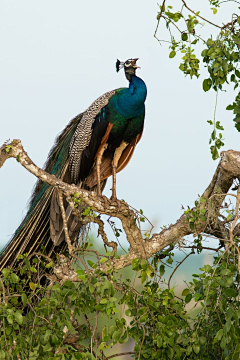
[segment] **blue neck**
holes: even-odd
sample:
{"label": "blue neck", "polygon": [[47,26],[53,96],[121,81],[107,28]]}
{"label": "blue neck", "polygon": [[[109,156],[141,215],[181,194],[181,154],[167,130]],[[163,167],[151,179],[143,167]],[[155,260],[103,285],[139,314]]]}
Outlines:
{"label": "blue neck", "polygon": [[134,100],[140,103],[144,103],[147,95],[147,89],[145,84],[143,80],[140,78],[134,75],[135,76],[132,76],[131,80],[129,83],[129,92],[134,98]]}
{"label": "blue neck", "polygon": [[123,89],[119,92],[118,101],[118,106],[120,111],[123,115],[131,117],[140,115],[144,110],[144,104],[147,94],[147,89],[145,84],[143,80],[138,77],[134,75],[131,79],[129,83],[129,88],[125,88]]}

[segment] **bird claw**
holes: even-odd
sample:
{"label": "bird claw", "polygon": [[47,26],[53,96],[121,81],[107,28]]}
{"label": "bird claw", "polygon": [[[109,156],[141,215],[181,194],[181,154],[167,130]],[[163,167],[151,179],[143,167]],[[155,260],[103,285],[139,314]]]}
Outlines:
{"label": "bird claw", "polygon": [[104,204],[105,208],[107,208],[109,204],[109,200],[106,196],[102,196],[103,200],[104,200]]}
{"label": "bird claw", "polygon": [[100,192],[98,188],[97,191],[97,196],[102,196],[102,193],[100,189]]}
{"label": "bird claw", "polygon": [[110,199],[112,203],[116,203],[117,205],[117,209],[119,213],[120,208],[122,203],[121,200],[117,199],[116,197],[112,195]]}

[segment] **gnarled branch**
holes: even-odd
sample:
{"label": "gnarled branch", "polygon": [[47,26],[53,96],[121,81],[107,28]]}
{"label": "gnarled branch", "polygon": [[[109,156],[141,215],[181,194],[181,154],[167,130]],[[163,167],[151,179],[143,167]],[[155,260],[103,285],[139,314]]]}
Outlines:
{"label": "gnarled branch", "polygon": [[[195,227],[191,228],[188,214],[183,214],[176,222],[160,232],[152,235],[148,240],[144,238],[136,220],[136,215],[126,202],[115,202],[91,192],[78,188],[76,185],[64,183],[61,179],[57,179],[54,175],[49,174],[35,165],[24,150],[20,140],[13,140],[10,145],[4,144],[0,149],[0,168],[8,158],[14,157],[29,171],[44,182],[59,189],[68,199],[76,195],[88,206],[93,210],[101,214],[109,215],[120,219],[128,241],[130,246],[129,252],[118,259],[114,259],[113,265],[114,269],[119,269],[128,266],[136,258],[143,258],[147,259],[167,246],[177,242],[186,235],[200,233],[210,234],[222,239],[226,242],[230,242],[230,234],[225,222],[219,219],[219,212],[222,204],[235,178],[240,178],[240,152],[230,150],[222,153],[221,158],[212,180],[202,196],[203,200],[198,207],[192,208],[190,213],[199,210],[204,210],[205,214],[204,220],[200,217],[195,223]],[[102,271],[109,270],[103,263]],[[74,273],[69,276],[74,278]],[[231,228],[231,235],[234,229]]]}

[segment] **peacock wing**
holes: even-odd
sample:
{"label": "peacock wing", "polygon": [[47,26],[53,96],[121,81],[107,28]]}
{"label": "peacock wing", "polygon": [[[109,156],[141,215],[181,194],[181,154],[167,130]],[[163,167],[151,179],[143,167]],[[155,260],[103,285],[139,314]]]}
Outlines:
{"label": "peacock wing", "polygon": [[115,94],[115,90],[108,92],[101,96],[91,104],[89,108],[85,111],[81,120],[78,125],[74,134],[70,145],[69,154],[69,162],[72,182],[76,184],[81,180],[87,177],[90,170],[95,157],[96,153],[107,130],[109,123],[106,117],[106,107],[110,98]]}
{"label": "peacock wing", "polygon": [[[84,112],[76,128],[71,140],[69,147],[69,152],[66,171],[62,173],[62,180],[68,183],[72,182],[83,188],[84,186],[83,181],[88,175],[94,162],[94,159],[101,144],[107,141],[112,126],[107,119],[107,107],[108,101],[115,93],[115,91],[110,91],[100,97]],[[65,236],[59,200],[58,190],[54,189],[52,195],[50,214],[50,225],[51,239],[57,247],[65,238]],[[75,215],[73,215],[70,207],[65,198],[64,201],[64,205],[68,227],[69,235],[73,243],[77,238],[80,230],[84,232],[84,228]],[[80,212],[84,210],[84,204],[78,208]],[[102,189],[105,185],[105,182],[102,183]]]}

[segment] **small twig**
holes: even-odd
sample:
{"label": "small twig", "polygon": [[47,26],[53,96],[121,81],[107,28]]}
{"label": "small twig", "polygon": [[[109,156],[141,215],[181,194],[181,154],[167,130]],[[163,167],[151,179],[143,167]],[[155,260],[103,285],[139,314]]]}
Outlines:
{"label": "small twig", "polygon": [[198,16],[198,17],[212,25],[221,29],[222,29],[222,27],[218,25],[213,23],[205,18],[199,15],[199,14],[197,15],[196,12],[189,8],[185,1],[183,0],[182,1],[183,3],[186,8],[196,16]]}
{"label": "small twig", "polygon": [[235,213],[235,218],[233,222],[230,230],[229,231],[230,242],[232,246],[234,244],[233,237],[233,231],[235,227],[237,220],[238,222],[239,214],[238,216],[239,212],[240,198],[240,186],[238,189],[237,195],[233,195],[237,198],[236,202]]}
{"label": "small twig", "polygon": [[100,234],[102,238],[105,245],[109,247],[112,247],[115,254],[117,251],[117,243],[113,241],[109,242],[106,234],[104,230],[104,223],[100,218],[100,216],[94,217],[96,216],[82,216],[81,212],[74,206],[74,202],[72,201],[71,197],[67,197],[66,199],[68,202],[71,208],[73,213],[83,225],[85,225],[89,223],[94,223],[98,224],[99,228],[98,229],[98,235]]}
{"label": "small twig", "polygon": [[235,243],[233,239],[233,232],[237,222],[239,218],[239,214],[240,196],[240,186],[239,186],[237,194],[237,197],[235,211],[235,218],[233,222],[230,230],[229,231],[230,243],[231,245],[229,246],[234,246],[238,253],[238,270],[240,276],[240,251],[238,247]]}
{"label": "small twig", "polygon": [[116,235],[115,229],[114,228],[114,224],[113,226],[111,219],[110,221],[111,217],[111,215],[107,220],[107,221],[110,226],[117,241],[119,246],[120,246],[123,251],[123,252],[127,253],[126,251],[121,244],[117,236]]}
{"label": "small twig", "polygon": [[[2,289],[3,297],[3,303],[7,302],[6,301],[6,294],[4,284],[2,279],[0,276],[0,281]],[[1,299],[0,302],[1,304]]]}
{"label": "small twig", "polygon": [[159,26],[160,20],[162,16],[162,14],[165,9],[165,4],[166,0],[163,0],[163,1],[160,12],[158,16],[159,17],[157,25],[155,31],[154,36],[156,39],[156,34]]}
{"label": "small twig", "polygon": [[162,15],[162,18],[166,19],[164,20],[171,23],[172,23],[178,31],[179,31],[182,35],[183,31],[181,31],[177,25],[169,18],[165,17],[167,16]]}
{"label": "small twig", "polygon": [[28,302],[28,303],[35,315],[35,317],[43,320],[47,323],[50,324],[50,321],[49,321],[44,317],[37,315],[37,314],[35,310],[31,304],[31,302]]}
{"label": "small twig", "polygon": [[48,256],[44,254],[36,252],[33,253],[28,256],[28,259],[31,259],[35,254],[37,256],[46,258],[49,262],[53,262],[52,258],[51,258]]}
{"label": "small twig", "polygon": [[235,2],[239,4],[240,4],[240,2],[236,0],[225,0],[221,2],[219,2],[219,5],[226,2],[232,2],[230,1]]}
{"label": "small twig", "polygon": [[145,330],[144,326],[141,324],[140,326],[142,327],[143,331],[143,336],[141,344],[139,349],[138,360],[140,360],[141,352],[142,347],[144,342],[146,333]]}
{"label": "small twig", "polygon": [[216,252],[220,250],[222,247],[222,246],[217,247],[219,248],[214,248],[199,246],[184,246],[181,248],[186,249],[200,249],[205,250],[216,251]]}
{"label": "small twig", "polygon": [[125,353],[120,353],[112,355],[106,358],[108,360],[116,357],[129,355],[133,355],[136,353],[134,352],[123,352]]}
{"label": "small twig", "polygon": [[223,25],[222,30],[230,26],[232,26],[231,31],[234,32],[233,30],[234,28],[235,23],[237,22],[238,18],[234,20],[231,20],[233,21],[226,23],[228,24]]}
{"label": "small twig", "polygon": [[73,253],[72,256],[78,260],[85,268],[86,271],[89,275],[89,269],[87,265],[80,257]]}
{"label": "small twig", "polygon": [[88,325],[89,328],[92,333],[92,327],[89,320],[87,315],[85,313],[84,316]]}
{"label": "small twig", "polygon": [[91,217],[87,217],[82,221],[91,222],[98,224],[98,235],[102,235],[101,236],[105,245],[113,248],[113,252],[116,253],[117,251],[117,243],[113,241],[109,242],[106,234],[104,230],[104,223],[100,218],[99,216],[96,217],[92,216]]}
{"label": "small twig", "polygon": [[68,247],[70,256],[71,255],[73,254],[73,246],[72,246],[68,230],[68,226],[67,222],[66,215],[63,202],[63,196],[61,191],[59,189],[58,191],[59,199],[59,203],[62,215],[63,222],[63,226],[65,235],[65,237]]}
{"label": "small twig", "polygon": [[179,263],[175,268],[171,275],[170,276],[168,282],[168,288],[170,291],[170,283],[172,278],[174,274],[182,263],[192,254],[196,254],[195,253],[192,249],[192,252],[191,252],[185,256],[183,260],[180,262]]}
{"label": "small twig", "polygon": [[97,331],[98,325],[98,318],[99,310],[96,311],[95,320],[95,325],[92,333],[91,340],[91,354],[93,349],[92,345],[94,338],[96,341],[95,336],[95,332]]}

